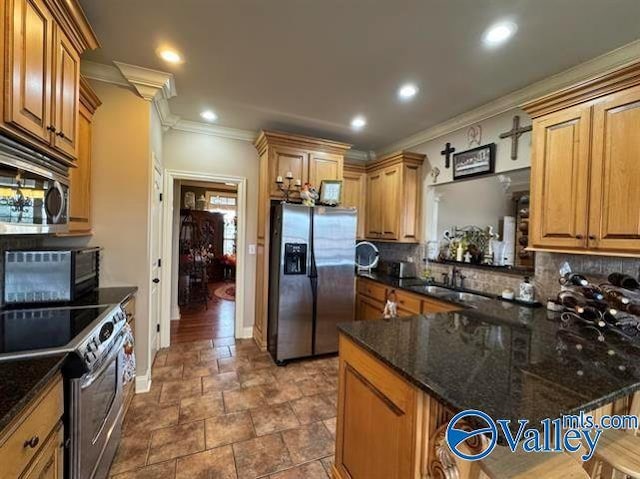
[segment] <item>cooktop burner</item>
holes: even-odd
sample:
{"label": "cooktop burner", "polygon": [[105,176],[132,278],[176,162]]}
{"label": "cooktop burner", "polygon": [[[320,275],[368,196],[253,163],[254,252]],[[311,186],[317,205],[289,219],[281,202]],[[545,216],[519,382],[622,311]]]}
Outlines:
{"label": "cooktop burner", "polygon": [[0,311],[0,356],[27,351],[51,350],[65,348],[74,349],[71,345],[82,339],[80,334],[113,306],[97,306],[93,307],[70,307],[31,309],[17,309]]}

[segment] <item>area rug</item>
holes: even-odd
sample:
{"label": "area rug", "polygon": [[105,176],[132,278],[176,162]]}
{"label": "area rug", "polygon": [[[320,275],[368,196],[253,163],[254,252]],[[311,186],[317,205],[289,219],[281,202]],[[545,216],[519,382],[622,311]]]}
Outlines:
{"label": "area rug", "polygon": [[235,285],[224,285],[219,287],[214,290],[214,295],[219,298],[230,301],[235,301],[236,288]]}

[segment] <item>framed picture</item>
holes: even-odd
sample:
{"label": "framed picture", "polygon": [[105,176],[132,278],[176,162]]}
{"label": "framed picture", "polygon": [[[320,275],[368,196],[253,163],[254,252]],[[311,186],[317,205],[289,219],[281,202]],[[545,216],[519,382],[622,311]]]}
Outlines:
{"label": "framed picture", "polygon": [[462,152],[454,154],[453,159],[453,179],[456,180],[481,175],[493,173],[495,168],[495,160],[496,144],[492,143]]}
{"label": "framed picture", "polygon": [[335,206],[339,205],[341,201],[342,181],[340,180],[322,180],[321,184],[320,191],[319,203],[325,205]]}

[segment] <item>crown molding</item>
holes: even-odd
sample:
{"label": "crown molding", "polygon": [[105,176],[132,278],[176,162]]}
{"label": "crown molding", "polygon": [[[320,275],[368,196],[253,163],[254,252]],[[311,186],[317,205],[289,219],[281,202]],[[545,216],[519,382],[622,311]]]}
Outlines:
{"label": "crown molding", "polygon": [[394,151],[410,149],[429,141],[516,108],[525,103],[544,96],[577,83],[585,81],[597,75],[610,72],[637,60],[640,56],[640,39],[590,60],[502,97],[429,128],[386,146],[377,151],[378,154],[386,154]]}
{"label": "crown molding", "polygon": [[81,73],[85,78],[121,86],[131,87],[131,85],[118,69],[115,66],[98,63],[85,60],[82,60],[80,65]]}
{"label": "crown molding", "polygon": [[177,95],[174,78],[173,74],[121,62],[113,61],[114,65],[119,69],[123,76],[136,90],[140,96],[149,101],[153,101],[157,95],[167,100],[172,97]]}
{"label": "crown molding", "polygon": [[372,152],[366,152],[368,151],[349,149],[345,154],[345,159],[353,161],[361,162],[365,162],[375,158],[375,154]]}
{"label": "crown molding", "polygon": [[175,130],[220,137],[244,141],[252,142],[257,138],[258,133],[253,131],[226,127],[198,122],[180,119],[171,127]]}

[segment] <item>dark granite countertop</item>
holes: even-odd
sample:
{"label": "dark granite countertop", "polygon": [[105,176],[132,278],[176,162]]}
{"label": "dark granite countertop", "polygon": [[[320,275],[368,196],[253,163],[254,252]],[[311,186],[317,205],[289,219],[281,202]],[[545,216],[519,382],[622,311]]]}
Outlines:
{"label": "dark granite countertop", "polygon": [[24,408],[32,399],[38,395],[51,379],[61,368],[67,355],[62,354],[48,357],[9,361],[0,363],[0,431],[4,429]]}
{"label": "dark granite countertop", "polygon": [[[597,341],[594,330],[575,324],[561,324],[558,314],[542,308],[525,307],[495,299],[483,301],[455,312],[388,320],[351,322],[339,325],[340,331],[406,378],[410,382],[455,410],[478,409],[497,419],[528,419],[536,424],[544,418],[589,411],[640,389],[640,341],[622,338],[613,331],[604,331],[604,341]],[[383,276],[362,275],[394,287],[416,292],[417,280],[400,280]]]}
{"label": "dark granite countertop", "polygon": [[640,389],[640,347],[635,343],[619,339],[613,333],[605,334],[606,342],[599,342],[583,328],[574,325],[564,326],[558,321],[544,319],[542,309],[534,310],[533,316],[525,320],[503,316],[492,320],[486,312],[466,309],[458,312],[443,313],[390,320],[363,321],[340,324],[339,330],[418,387],[454,410],[479,409],[496,419],[527,419],[536,424],[544,418],[589,411]]}

